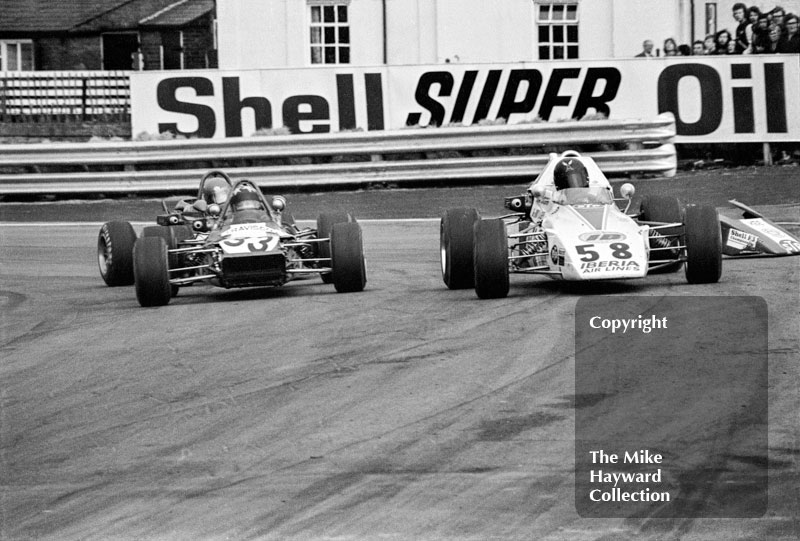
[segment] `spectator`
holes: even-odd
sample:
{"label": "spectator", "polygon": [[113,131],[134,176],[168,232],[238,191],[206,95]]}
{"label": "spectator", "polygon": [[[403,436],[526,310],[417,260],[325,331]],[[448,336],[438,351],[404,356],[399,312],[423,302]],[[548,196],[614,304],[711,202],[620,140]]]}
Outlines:
{"label": "spectator", "polygon": [[716,42],[715,35],[710,34],[705,37],[703,42],[704,46],[704,55],[711,55],[716,54]]}
{"label": "spectator", "polygon": [[726,29],[718,31],[715,37],[715,45],[716,49],[714,54],[721,55],[731,54],[731,47],[736,45],[733,43],[732,45],[732,38],[731,33]]}
{"label": "spectator", "polygon": [[765,54],[773,54],[778,53],[778,46],[782,35],[782,31],[780,26],[773,22],[770,25],[768,34],[769,38],[767,45],[764,51]]}
{"label": "spectator", "polygon": [[781,6],[777,6],[770,12],[771,18],[771,22],[778,25],[782,32],[784,29],[784,25],[785,11]]}
{"label": "spectator", "polygon": [[798,26],[800,26],[800,20],[797,15],[790,13],[784,17],[785,30],[781,37],[777,48],[779,53],[786,53],[790,54],[795,53],[800,53],[800,34],[798,34]]}
{"label": "spectator", "polygon": [[[692,48],[687,44],[682,44],[678,46],[678,55],[681,56],[691,56],[692,54]],[[701,45],[702,47],[702,42]]]}
{"label": "spectator", "polygon": [[752,6],[747,9],[747,18],[748,24],[746,28],[746,33],[749,45],[747,49],[743,52],[746,54],[753,54],[754,52],[753,42],[755,31],[757,27],[759,19],[762,15],[760,10],[757,6]]}
{"label": "spectator", "polygon": [[757,6],[752,6],[747,9],[747,18],[750,24],[755,26],[759,18],[762,14],[760,10]]}
{"label": "spectator", "polygon": [[701,40],[696,40],[693,42],[692,49],[692,55],[698,56],[706,54],[705,53],[704,46],[704,42]]}
{"label": "spectator", "polygon": [[735,36],[733,50],[733,54],[741,54],[748,49],[750,44],[747,35],[747,26],[750,24],[747,18],[747,7],[742,3],[735,3],[732,9],[733,16],[737,24],[735,31]]}
{"label": "spectator", "polygon": [[665,40],[663,46],[664,56],[677,56],[677,44],[674,38],[670,37]]}
{"label": "spectator", "polygon": [[653,47],[654,45],[652,40],[645,40],[643,43],[643,51],[636,55],[636,57],[646,57],[650,58],[655,56],[653,53]]}
{"label": "spectator", "polygon": [[751,42],[752,46],[752,54],[761,54],[765,53],[769,43],[769,28],[770,26],[769,15],[765,13],[761,13],[758,18],[757,22],[753,29],[753,34]]}

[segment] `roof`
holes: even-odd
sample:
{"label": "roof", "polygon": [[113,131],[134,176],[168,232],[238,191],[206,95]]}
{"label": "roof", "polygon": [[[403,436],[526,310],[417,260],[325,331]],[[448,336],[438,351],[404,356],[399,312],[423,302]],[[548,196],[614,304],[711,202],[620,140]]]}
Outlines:
{"label": "roof", "polygon": [[19,0],[0,0],[0,32],[33,33],[38,34],[60,32],[93,32],[120,29],[136,29],[142,21],[149,25],[158,25],[181,26],[211,11],[215,4],[215,0]]}
{"label": "roof", "polygon": [[171,5],[139,21],[139,24],[150,26],[168,26],[173,27],[185,25],[207,14],[215,8],[215,0],[179,0]]}
{"label": "roof", "polygon": [[35,32],[62,31],[69,30],[83,21],[95,15],[117,7],[129,0],[74,0],[64,1],[42,0],[0,0],[0,31],[9,32]]}

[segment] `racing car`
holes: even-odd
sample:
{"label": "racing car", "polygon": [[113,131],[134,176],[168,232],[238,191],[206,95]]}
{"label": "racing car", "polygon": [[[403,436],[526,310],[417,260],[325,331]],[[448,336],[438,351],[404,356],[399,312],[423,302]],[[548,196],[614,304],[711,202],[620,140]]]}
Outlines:
{"label": "racing car", "polygon": [[[193,237],[206,227],[206,220],[218,215],[233,186],[231,178],[223,171],[211,170],[200,179],[197,197],[181,197],[177,201],[165,200],[161,202],[164,213],[156,217],[156,225],[143,227],[142,236],[161,236],[170,248],[175,248],[179,242]],[[137,236],[133,226],[128,221],[111,221],[103,224],[100,229],[97,242],[97,255],[100,274],[106,284],[111,287],[134,285],[133,260],[133,249]]]}
{"label": "racing car", "polygon": [[574,151],[566,151],[560,155],[552,153],[545,168],[523,194],[505,198],[505,206],[511,213],[495,219],[482,219],[474,208],[446,209],[440,223],[440,256],[443,281],[449,289],[474,288],[479,298],[503,298],[509,293],[509,274],[540,274],[564,281],[590,281],[636,279],[654,272],[674,272],[684,267],[688,283],[715,283],[720,279],[722,268],[722,241],[718,213],[714,207],[689,205],[684,209],[676,198],[661,196],[644,197],[636,210],[632,204],[635,188],[628,182],[620,188],[621,198],[615,199],[610,183],[593,160]]}
{"label": "racing car", "polygon": [[800,255],[800,239],[782,227],[780,223],[774,222],[741,202],[734,200],[729,200],[731,204],[742,211],[742,218],[737,218],[721,213],[720,218],[722,230],[723,248],[723,255],[728,258],[772,257]]}
{"label": "racing car", "polygon": [[[337,292],[356,292],[365,289],[366,276],[361,227],[349,213],[321,214],[318,219],[316,228],[299,229],[290,216],[284,214],[286,202],[282,196],[275,196],[269,203],[255,183],[242,179],[233,185],[230,196],[216,215],[196,220],[192,224],[195,235],[191,237],[160,235],[143,236],[135,241],[133,249],[133,270],[137,300],[143,307],[167,305],[180,287],[203,282],[225,288],[268,286],[281,286],[292,280],[321,275],[324,282],[333,284]],[[210,212],[201,199],[193,205],[203,212]]]}

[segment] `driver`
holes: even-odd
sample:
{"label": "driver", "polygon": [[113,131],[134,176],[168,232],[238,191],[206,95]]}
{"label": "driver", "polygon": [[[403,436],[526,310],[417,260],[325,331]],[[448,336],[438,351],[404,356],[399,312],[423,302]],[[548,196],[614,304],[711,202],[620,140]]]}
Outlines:
{"label": "driver", "polygon": [[230,207],[233,213],[233,219],[232,223],[250,223],[271,221],[270,215],[261,198],[260,195],[252,185],[247,184],[238,186],[231,198]]}
{"label": "driver", "polygon": [[571,157],[561,159],[556,165],[553,174],[553,179],[557,190],[562,190],[568,188],[574,188],[589,187],[589,179],[587,171],[581,160]]}
{"label": "driver", "polygon": [[230,194],[231,186],[223,178],[215,177],[206,180],[203,185],[202,193],[202,197],[206,202],[209,205],[215,204],[221,206],[226,202]]}

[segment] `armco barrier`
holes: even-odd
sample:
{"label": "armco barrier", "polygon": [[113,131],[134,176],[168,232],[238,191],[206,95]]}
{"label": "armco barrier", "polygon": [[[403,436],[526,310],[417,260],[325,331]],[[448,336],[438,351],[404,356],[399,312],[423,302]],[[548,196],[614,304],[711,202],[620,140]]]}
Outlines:
{"label": "armco barrier", "polygon": [[[429,180],[464,180],[506,178],[529,178],[538,173],[547,161],[547,153],[506,156],[439,158],[404,160],[382,159],[387,155],[408,153],[449,154],[467,151],[488,151],[515,148],[560,147],[622,143],[633,150],[588,152],[606,173],[649,173],[670,176],[675,174],[677,159],[674,145],[675,121],[672,114],[666,113],[651,121],[588,121],[343,133],[319,135],[290,135],[242,138],[127,142],[30,144],[0,145],[0,168],[30,168],[68,166],[124,166],[125,170],[108,172],[0,174],[0,194],[113,193],[136,193],[193,190],[205,170],[179,168],[181,163],[228,160],[284,160],[293,158],[331,156],[369,156],[370,160],[308,165],[265,165],[225,168],[235,178],[250,178],[263,187],[303,187],[351,184],[415,182]],[[136,171],[137,165],[171,164],[171,169]]]}

